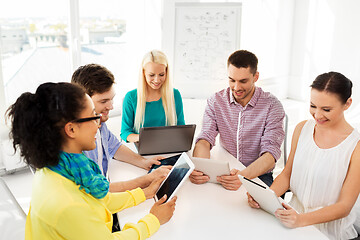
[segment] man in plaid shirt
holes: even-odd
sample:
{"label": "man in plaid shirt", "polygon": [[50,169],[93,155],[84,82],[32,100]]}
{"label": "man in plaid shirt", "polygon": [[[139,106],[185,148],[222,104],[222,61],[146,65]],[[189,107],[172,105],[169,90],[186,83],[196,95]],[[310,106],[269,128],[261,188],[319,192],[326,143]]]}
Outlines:
{"label": "man in plaid shirt", "polygon": [[[259,77],[259,73],[257,70],[258,58],[252,53],[245,50],[239,50],[230,55],[227,65],[229,83],[229,87],[216,93],[208,99],[203,119],[203,124],[201,132],[197,139],[193,154],[194,157],[210,158],[210,150],[215,144],[216,135],[220,135],[220,144],[239,161],[247,167],[241,171],[232,168],[230,175],[218,177],[217,181],[229,190],[237,190],[241,185],[238,175],[250,178],[258,177],[269,186],[273,183],[272,171],[281,154],[280,147],[284,139],[285,134],[283,128],[283,122],[285,115],[283,107],[279,100],[271,94],[263,91],[260,87],[256,87],[255,84]],[[200,184],[208,181],[210,177],[199,171],[195,171],[191,174],[190,179],[193,183]]]}

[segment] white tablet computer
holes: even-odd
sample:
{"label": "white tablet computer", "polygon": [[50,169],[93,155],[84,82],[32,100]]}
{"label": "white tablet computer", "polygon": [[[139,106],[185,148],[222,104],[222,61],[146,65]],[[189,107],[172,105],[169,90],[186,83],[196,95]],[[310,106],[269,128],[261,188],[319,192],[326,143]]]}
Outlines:
{"label": "white tablet computer", "polygon": [[230,175],[230,171],[229,162],[225,161],[221,161],[212,159],[201,158],[193,157],[191,158],[195,166],[195,170],[201,171],[202,172],[210,177],[210,178],[209,182],[216,183],[217,183],[216,177],[219,176],[226,175]]}
{"label": "white tablet computer", "polygon": [[155,200],[157,200],[161,198],[166,194],[167,195],[167,199],[166,201],[174,197],[177,191],[189,176],[194,169],[194,165],[191,160],[185,152],[183,152],[174,165],[164,181],[163,181],[155,195]]}
{"label": "white tablet computer", "polygon": [[258,203],[262,209],[274,215],[275,215],[275,211],[280,208],[280,209],[284,209],[279,199],[274,192],[269,187],[265,186],[262,185],[244,177],[240,176],[239,177],[242,183],[248,192]]}

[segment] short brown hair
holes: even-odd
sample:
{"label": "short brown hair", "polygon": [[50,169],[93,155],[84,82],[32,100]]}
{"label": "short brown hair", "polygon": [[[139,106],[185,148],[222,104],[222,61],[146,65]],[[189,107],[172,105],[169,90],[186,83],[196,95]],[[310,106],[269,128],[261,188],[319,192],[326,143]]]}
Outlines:
{"label": "short brown hair", "polygon": [[72,83],[77,84],[84,88],[84,89],[90,97],[96,93],[103,93],[109,90],[115,82],[114,79],[114,75],[105,67],[98,64],[86,64],[88,65],[81,66],[73,73],[71,81]]}
{"label": "short brown hair", "polygon": [[258,60],[255,54],[252,53],[246,50],[238,50],[231,54],[228,59],[227,66],[229,67],[230,64],[236,67],[237,68],[246,68],[250,67],[250,70],[252,74],[255,74],[257,71]]}

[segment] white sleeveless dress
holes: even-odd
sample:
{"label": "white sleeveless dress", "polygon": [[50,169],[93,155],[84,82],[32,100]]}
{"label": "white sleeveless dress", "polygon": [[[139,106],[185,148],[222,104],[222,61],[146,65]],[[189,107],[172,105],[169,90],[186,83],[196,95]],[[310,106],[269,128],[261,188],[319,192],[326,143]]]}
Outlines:
{"label": "white sleeveless dress", "polygon": [[[290,188],[293,194],[290,204],[300,213],[311,212],[332,204],[336,203],[340,193],[344,180],[346,176],[351,156],[355,148],[357,143],[360,139],[360,134],[356,129],[343,141],[335,147],[327,149],[322,149],[317,146],[313,137],[315,122],[314,120],[308,120],[303,127],[298,142],[296,152],[294,158],[290,183]],[[357,233],[353,225],[356,217],[353,209],[347,217],[329,222],[315,225],[317,228],[331,239],[349,239],[357,237]]]}

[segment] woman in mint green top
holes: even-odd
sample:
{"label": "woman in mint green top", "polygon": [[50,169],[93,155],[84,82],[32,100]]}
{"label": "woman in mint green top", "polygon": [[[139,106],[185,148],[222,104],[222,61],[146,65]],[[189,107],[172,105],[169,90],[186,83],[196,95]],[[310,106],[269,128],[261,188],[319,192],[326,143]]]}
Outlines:
{"label": "woman in mint green top", "polygon": [[[123,110],[121,132],[121,137],[125,142],[129,134],[134,133],[139,133],[134,131],[134,121],[136,112],[137,100],[137,89],[134,89],[126,94],[123,104]],[[143,127],[148,127],[165,126],[166,122],[164,109],[162,103],[161,97],[158,101],[146,102],[145,115],[144,120]],[[185,125],[182,100],[180,93],[177,89],[174,89],[175,106],[176,110],[177,118],[177,125]]]}
{"label": "woman in mint green top", "polygon": [[139,129],[143,127],[168,126],[173,125],[185,125],[182,100],[180,92],[172,87],[166,55],[159,50],[154,50],[147,53],[143,59],[140,71],[138,88],[127,93],[124,99],[123,107],[121,133],[120,136],[124,141],[133,142],[139,141]]}

